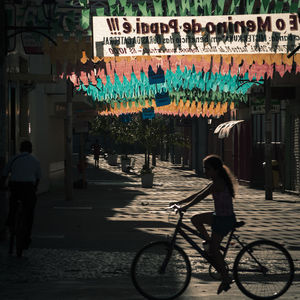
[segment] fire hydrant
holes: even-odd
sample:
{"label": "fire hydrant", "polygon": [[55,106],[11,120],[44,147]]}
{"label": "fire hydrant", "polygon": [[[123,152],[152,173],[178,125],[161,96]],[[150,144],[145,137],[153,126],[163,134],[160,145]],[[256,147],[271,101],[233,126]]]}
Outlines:
{"label": "fire hydrant", "polygon": [[[271,161],[272,171],[272,181],[273,189],[280,188],[280,174],[279,165],[277,160],[273,160]],[[265,169],[266,162],[263,162],[263,166]]]}

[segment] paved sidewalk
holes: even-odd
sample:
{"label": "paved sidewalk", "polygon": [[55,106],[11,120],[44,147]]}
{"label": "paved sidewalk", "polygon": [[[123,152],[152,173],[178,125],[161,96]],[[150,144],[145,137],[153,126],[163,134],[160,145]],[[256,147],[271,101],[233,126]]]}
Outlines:
{"label": "paved sidewalk", "polygon": [[[154,170],[155,174],[155,186],[151,189],[142,188],[138,174],[124,174],[119,166],[110,166],[101,158],[100,169],[93,168],[93,160],[89,158],[90,166],[87,170],[88,186],[87,190],[74,190],[74,200],[67,203],[64,199],[62,173],[53,174],[51,192],[39,195],[34,226],[32,247],[25,253],[25,257],[21,259],[7,255],[7,243],[0,244],[0,299],[115,299],[143,299],[134,289],[129,276],[130,264],[137,250],[143,245],[153,240],[164,238],[170,233],[177,217],[165,210],[169,202],[179,200],[195,192],[207,184],[209,180],[196,176],[192,170],[184,170],[178,165],[173,165],[168,162],[157,161],[157,166]],[[235,209],[239,220],[244,220],[247,224],[239,230],[241,238],[248,242],[261,238],[268,238],[283,244],[290,252],[295,262],[296,274],[294,283],[288,292],[281,299],[300,299],[300,224],[299,220],[300,200],[299,196],[279,193],[274,193],[274,200],[268,202],[264,198],[264,191],[240,186],[235,202]],[[197,257],[196,253],[180,241],[190,257],[193,268],[192,281],[188,289],[180,299],[246,299],[235,285],[229,292],[216,296],[216,290],[219,283],[210,279],[207,273],[208,267]],[[187,219],[196,212],[213,210],[213,202],[209,198],[187,212]],[[136,155],[136,171],[143,165],[143,156]]]}

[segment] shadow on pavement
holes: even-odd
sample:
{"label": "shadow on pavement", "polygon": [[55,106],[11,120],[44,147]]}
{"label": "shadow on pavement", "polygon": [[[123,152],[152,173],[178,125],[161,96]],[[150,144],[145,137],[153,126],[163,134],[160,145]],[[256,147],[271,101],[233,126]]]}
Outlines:
{"label": "shadow on pavement", "polygon": [[[138,228],[154,228],[169,227],[170,225],[160,221],[141,220],[138,216],[151,208],[147,205],[147,201],[136,200],[137,197],[145,194],[139,185],[139,181],[133,179],[128,176],[123,176],[102,168],[97,169],[95,168],[87,168],[87,179],[93,181],[95,184],[89,183],[87,189],[74,189],[73,200],[69,201],[65,201],[64,188],[64,176],[63,172],[58,173],[51,175],[51,188],[49,192],[39,195],[36,209],[34,226],[33,231],[33,241],[31,247],[36,248],[70,249],[85,250],[118,251],[136,251],[142,246],[150,241],[155,240],[156,236],[141,230]],[[125,183],[135,183],[137,188],[128,189]],[[133,206],[130,214],[123,211],[128,206]]]}

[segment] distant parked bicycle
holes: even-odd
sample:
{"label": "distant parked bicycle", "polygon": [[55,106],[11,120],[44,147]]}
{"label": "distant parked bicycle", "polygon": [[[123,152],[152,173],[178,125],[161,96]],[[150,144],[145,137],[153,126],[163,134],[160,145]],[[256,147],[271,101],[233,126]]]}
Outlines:
{"label": "distant parked bicycle", "polygon": [[[178,221],[173,235],[170,241],[160,241],[151,243],[143,247],[136,255],[131,266],[131,278],[136,289],[145,297],[152,300],[159,299],[175,299],[185,291],[189,284],[191,277],[191,266],[189,258],[182,248],[175,243],[178,233],[210,264],[209,273],[212,277],[216,279],[218,275],[214,267],[214,263],[212,259],[205,250],[200,248],[196,242],[185,232],[188,231],[194,235],[201,238],[200,234],[195,230],[183,223],[184,212],[180,210],[179,205],[173,205],[169,208],[179,213]],[[238,228],[243,226],[246,223],[242,221],[236,223],[235,227],[230,233],[225,247],[221,246],[221,250],[225,258],[233,239],[237,241],[241,248],[234,261],[232,269],[227,266],[229,271],[233,272],[233,277],[239,289],[247,296],[253,299],[274,299],[283,295],[292,284],[294,276],[294,264],[291,256],[287,250],[279,244],[273,241],[262,239],[246,244],[239,239],[235,232]]]}

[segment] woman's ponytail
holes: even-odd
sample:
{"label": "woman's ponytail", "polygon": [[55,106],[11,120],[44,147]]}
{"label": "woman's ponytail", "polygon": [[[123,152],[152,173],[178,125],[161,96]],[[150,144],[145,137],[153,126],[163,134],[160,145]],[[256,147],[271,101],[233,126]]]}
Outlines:
{"label": "woman's ponytail", "polygon": [[222,159],[217,155],[210,155],[205,158],[204,157],[203,163],[206,164],[206,163],[212,166],[214,169],[219,171],[219,175],[223,178],[230,193],[232,197],[235,197],[235,179],[229,168],[225,165],[223,163]]}
{"label": "woman's ponytail", "polygon": [[230,170],[227,166],[223,164],[222,167],[220,174],[221,176],[224,180],[228,188],[230,193],[233,198],[235,197],[235,193],[234,182],[235,180]]}

